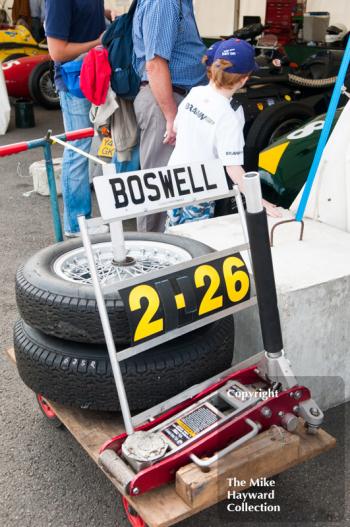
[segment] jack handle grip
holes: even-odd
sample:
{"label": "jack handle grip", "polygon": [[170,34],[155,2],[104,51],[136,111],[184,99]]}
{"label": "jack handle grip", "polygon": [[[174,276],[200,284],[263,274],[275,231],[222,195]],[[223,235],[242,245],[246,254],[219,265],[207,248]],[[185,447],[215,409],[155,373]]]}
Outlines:
{"label": "jack handle grip", "polygon": [[19,142],[21,143],[17,143],[9,145],[1,146],[0,149],[0,157],[5,157],[27,151],[29,148],[28,143],[24,142]]}
{"label": "jack handle grip", "polygon": [[239,447],[257,435],[261,429],[261,425],[256,423],[250,419],[245,419],[245,423],[251,428],[251,431],[226,447],[213,456],[204,460],[199,458],[194,454],[190,454],[190,459],[204,472],[209,472],[211,465],[218,461],[227,454]]}

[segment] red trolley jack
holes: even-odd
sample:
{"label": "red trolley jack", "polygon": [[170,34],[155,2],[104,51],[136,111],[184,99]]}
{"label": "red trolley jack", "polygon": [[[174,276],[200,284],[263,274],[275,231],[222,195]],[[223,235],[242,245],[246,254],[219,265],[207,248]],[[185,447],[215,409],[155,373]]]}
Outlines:
{"label": "red trolley jack", "polygon": [[[303,418],[309,433],[316,433],[323,420],[323,414],[306,387],[300,386],[284,353],[266,214],[262,204],[260,181],[258,173],[247,173],[245,177],[245,191],[247,207],[243,227],[249,239],[250,256],[253,271],[265,353],[259,364],[239,371],[228,370],[136,416],[131,418],[117,356],[115,352],[102,292],[99,286],[91,247],[83,218],[78,218],[92,276],[124,420],[126,432],[108,441],[100,450],[100,464],[120,483],[126,495],[135,496],[149,491],[173,480],[178,469],[192,461],[206,472],[227,454],[272,425],[279,425],[292,432],[296,429],[299,417]],[[239,206],[241,217],[244,213],[240,201]],[[242,287],[242,278],[235,287]]]}

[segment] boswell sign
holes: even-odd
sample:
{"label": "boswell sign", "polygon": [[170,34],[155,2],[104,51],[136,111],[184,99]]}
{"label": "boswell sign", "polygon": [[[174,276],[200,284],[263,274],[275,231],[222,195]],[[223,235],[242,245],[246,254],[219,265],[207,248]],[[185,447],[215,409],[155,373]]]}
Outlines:
{"label": "boswell sign", "polygon": [[220,160],[212,160],[207,162],[182,166],[166,167],[117,174],[114,165],[104,166],[104,176],[94,178],[94,185],[97,198],[102,217],[105,222],[148,214],[159,211],[234,195],[231,184],[227,177],[223,166]]}

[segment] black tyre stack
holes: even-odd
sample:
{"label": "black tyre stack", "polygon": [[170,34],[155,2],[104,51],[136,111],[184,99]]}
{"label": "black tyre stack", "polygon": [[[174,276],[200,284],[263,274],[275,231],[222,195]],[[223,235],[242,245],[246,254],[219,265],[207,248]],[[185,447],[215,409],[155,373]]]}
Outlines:
{"label": "black tyre stack", "polygon": [[[61,256],[82,246],[80,238],[49,247],[38,252],[18,269],[16,277],[16,300],[21,319],[14,326],[14,344],[19,374],[28,387],[50,400],[82,408],[110,411],[119,410],[119,403],[92,286],[66,281],[55,272],[54,263]],[[152,349],[122,362],[121,367],[131,410],[142,410],[158,403],[195,384],[204,380],[228,368],[232,362],[234,342],[234,325],[232,317],[227,317],[201,329]],[[111,327],[118,351],[130,346],[130,332],[125,311],[117,291],[110,286],[105,286],[104,291]],[[189,252],[192,258],[211,252],[210,248],[198,242],[169,235],[127,233],[126,239],[152,241],[176,245]],[[92,244],[110,242],[109,236],[95,236]]]}

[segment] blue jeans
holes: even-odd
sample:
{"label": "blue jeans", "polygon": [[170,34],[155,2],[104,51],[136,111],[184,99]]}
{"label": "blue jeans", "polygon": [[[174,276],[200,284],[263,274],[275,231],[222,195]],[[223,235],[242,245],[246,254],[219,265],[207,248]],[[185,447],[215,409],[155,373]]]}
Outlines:
{"label": "blue jeans", "polygon": [[[67,148],[64,150],[62,172],[62,192],[64,207],[64,228],[65,232],[75,232],[79,231],[79,227],[77,219],[77,215],[85,215],[88,219],[91,214],[91,193],[89,179],[89,166],[88,159],[77,153]],[[91,127],[91,122],[89,118],[89,114],[91,103],[86,99],[76,97],[64,91],[60,91],[59,94],[63,117],[65,132]],[[88,153],[90,152],[92,139],[89,138],[73,142],[73,145]]]}
{"label": "blue jeans", "polygon": [[120,161],[119,162],[117,153],[114,154],[112,161],[115,164],[117,173],[121,173],[135,171],[140,170],[140,156],[139,147],[138,145],[133,148],[133,149],[131,153],[131,159],[128,161]]}

